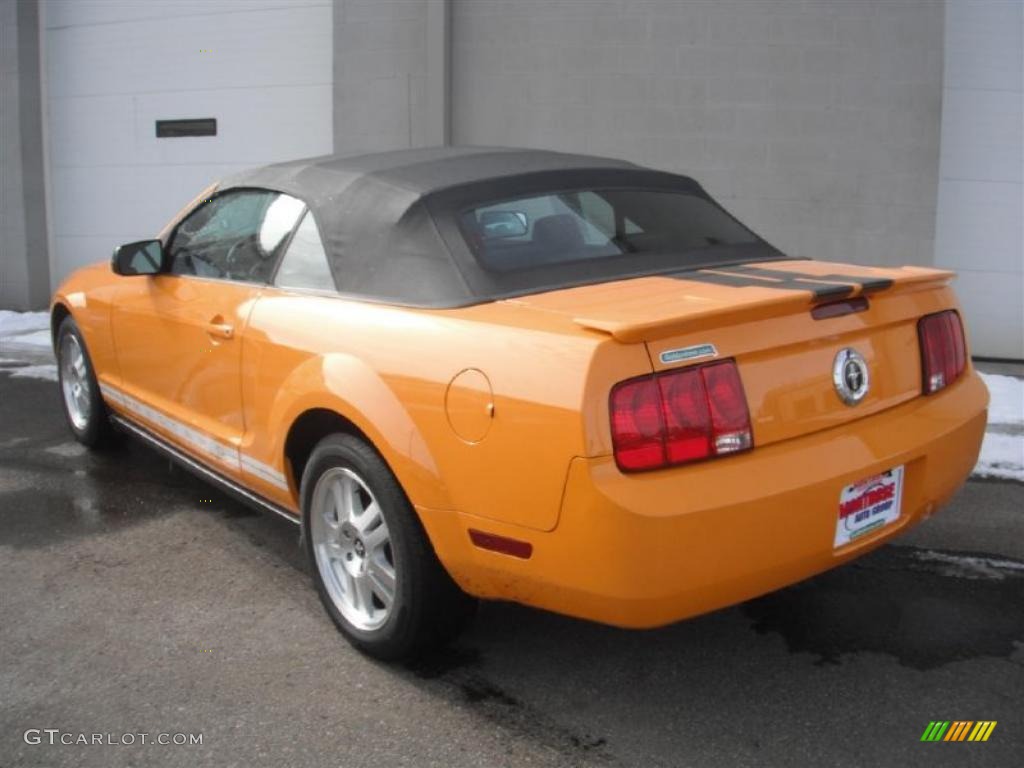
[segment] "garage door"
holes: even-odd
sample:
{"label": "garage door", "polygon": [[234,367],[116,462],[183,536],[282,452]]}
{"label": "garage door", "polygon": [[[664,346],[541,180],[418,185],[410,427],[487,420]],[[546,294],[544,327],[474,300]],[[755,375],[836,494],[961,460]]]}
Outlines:
{"label": "garage door", "polygon": [[154,235],[173,214],[214,179],[249,166],[332,151],[332,4],[330,0],[203,0],[117,0],[43,3],[43,15],[51,219],[54,250],[51,275],[54,285],[77,266],[108,258],[114,245]]}
{"label": "garage door", "polygon": [[936,265],[958,271],[956,289],[965,310],[974,355],[1024,360],[1024,164],[1022,66],[1024,31],[1024,6],[1020,3],[979,3],[968,0],[950,0],[946,6],[945,86],[943,97],[942,148],[936,234]]}

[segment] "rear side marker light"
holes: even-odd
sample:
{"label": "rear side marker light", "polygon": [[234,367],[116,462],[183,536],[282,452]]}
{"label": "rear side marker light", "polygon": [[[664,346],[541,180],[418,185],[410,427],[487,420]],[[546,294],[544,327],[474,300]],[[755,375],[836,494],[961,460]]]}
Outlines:
{"label": "rear side marker light", "polygon": [[966,369],[966,348],[963,327],[958,313],[952,309],[922,317],[918,323],[918,331],[921,354],[922,372],[922,390],[925,395],[933,394],[952,384]]}
{"label": "rear side marker light", "polygon": [[748,406],[735,362],[727,360],[645,376],[623,382],[613,388],[610,399],[610,420],[615,458],[620,470],[627,472],[649,470],[697,461],[752,449],[753,443]]}
{"label": "rear side marker light", "polygon": [[473,544],[478,547],[523,559],[529,559],[532,554],[532,544],[528,542],[497,535],[470,528],[468,532]]}

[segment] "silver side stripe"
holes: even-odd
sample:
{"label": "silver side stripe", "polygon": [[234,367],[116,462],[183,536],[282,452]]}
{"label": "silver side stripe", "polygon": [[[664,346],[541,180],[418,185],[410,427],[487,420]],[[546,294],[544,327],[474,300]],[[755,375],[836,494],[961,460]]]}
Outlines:
{"label": "silver side stripe", "polygon": [[242,453],[236,449],[219,441],[212,437],[170,417],[109,384],[101,383],[100,388],[105,399],[164,429],[194,449],[235,470],[250,474],[280,489],[287,491],[288,485],[284,475],[268,465]]}
{"label": "silver side stripe", "polygon": [[238,471],[240,467],[237,450],[225,445],[205,434],[169,417],[148,405],[108,384],[101,384],[100,388],[105,398],[129,411],[166,430],[193,448]]}
{"label": "silver side stripe", "polygon": [[249,456],[240,453],[241,468],[245,472],[252,474],[269,483],[284,490],[288,490],[288,485],[284,475],[271,467]]}

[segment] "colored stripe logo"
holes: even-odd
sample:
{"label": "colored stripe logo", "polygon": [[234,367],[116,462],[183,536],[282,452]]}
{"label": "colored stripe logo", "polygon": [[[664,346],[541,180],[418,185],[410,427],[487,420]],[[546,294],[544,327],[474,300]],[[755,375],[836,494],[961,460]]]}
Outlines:
{"label": "colored stripe logo", "polygon": [[706,357],[717,357],[718,353],[717,348],[712,344],[702,344],[683,348],[667,350],[660,353],[660,359],[663,364],[667,364]]}
{"label": "colored stripe logo", "polygon": [[988,741],[998,721],[930,721],[920,739],[922,742],[953,741],[957,742],[970,741]]}

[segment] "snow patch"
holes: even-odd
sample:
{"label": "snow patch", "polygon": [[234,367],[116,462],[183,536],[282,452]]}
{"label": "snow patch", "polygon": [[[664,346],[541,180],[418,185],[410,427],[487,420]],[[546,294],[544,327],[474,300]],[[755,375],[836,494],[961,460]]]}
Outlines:
{"label": "snow patch", "polygon": [[6,310],[0,310],[0,336],[6,336],[38,330],[49,329],[50,321],[48,312],[18,312]]}
{"label": "snow patch", "polygon": [[942,575],[960,578],[975,579],[993,579],[1000,580],[1009,576],[1024,576],[1024,563],[1008,560],[977,556],[951,554],[929,550],[919,550],[914,552],[914,556],[917,560],[936,564],[940,566],[939,571]]}
{"label": "snow patch", "polygon": [[1017,378],[1012,376],[989,374],[980,374],[989,390],[991,397],[988,418],[988,424],[1024,425],[1024,379]]}
{"label": "snow patch", "polygon": [[45,449],[49,453],[54,454],[66,458],[72,458],[80,456],[86,453],[86,448],[80,444],[73,442],[67,442]]}
{"label": "snow patch", "polygon": [[49,350],[52,346],[52,338],[49,329],[45,329],[6,338],[8,342],[15,343],[20,346],[29,346],[45,348]]}
{"label": "snow patch", "polygon": [[7,371],[12,378],[33,378],[57,382],[58,378],[57,366],[54,364],[43,364],[41,365],[30,365],[14,369],[7,369]]}
{"label": "snow patch", "polygon": [[1024,482],[1024,436],[1018,435],[1009,435],[991,432],[986,432],[983,442],[979,459],[974,471],[975,476],[1009,479]]}

